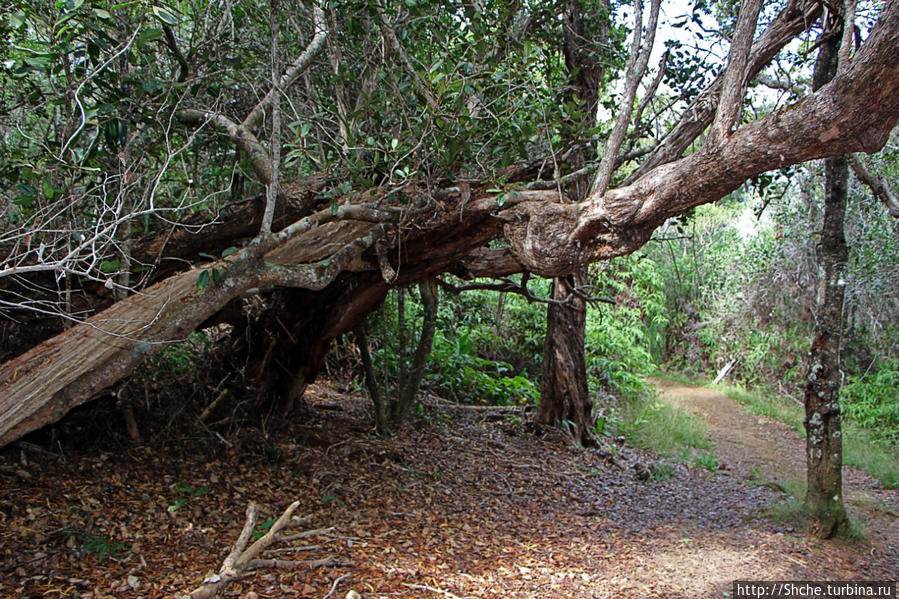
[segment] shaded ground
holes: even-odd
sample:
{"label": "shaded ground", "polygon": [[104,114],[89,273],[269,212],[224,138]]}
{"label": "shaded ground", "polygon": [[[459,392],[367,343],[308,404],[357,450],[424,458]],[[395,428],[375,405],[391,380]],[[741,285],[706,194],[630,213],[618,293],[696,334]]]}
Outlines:
{"label": "shaded ground", "polygon": [[[293,500],[301,501],[299,513],[311,515],[310,528],[335,527],[332,531],[299,542],[314,548],[278,556],[305,559],[338,557],[354,565],[292,571],[262,571],[233,585],[224,596],[257,597],[324,597],[344,574],[333,597],[343,597],[351,587],[366,597],[694,598],[727,596],[733,579],[895,579],[898,559],[869,544],[819,543],[803,538],[789,526],[765,520],[760,509],[783,497],[771,488],[747,484],[739,447],[719,439],[718,453],[731,468],[717,472],[677,465],[671,479],[640,481],[634,464],[653,464],[653,456],[621,448],[613,456],[570,448],[563,439],[528,426],[526,415],[508,411],[459,408],[433,397],[426,400],[425,415],[387,441],[368,437],[367,400],[320,385],[310,390],[308,413],[284,430],[247,430],[225,441],[209,434],[58,455],[18,448],[4,450],[0,465],[0,597],[162,597],[189,590],[218,567],[241,528],[247,501],[258,501],[272,518]],[[711,424],[723,413],[717,404],[705,407]]]}

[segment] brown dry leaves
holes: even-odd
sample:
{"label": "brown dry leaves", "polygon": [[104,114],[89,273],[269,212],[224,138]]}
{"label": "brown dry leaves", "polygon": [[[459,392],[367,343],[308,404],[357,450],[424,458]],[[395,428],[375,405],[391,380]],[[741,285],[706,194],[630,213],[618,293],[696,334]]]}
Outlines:
{"label": "brown dry leaves", "polygon": [[[91,452],[59,458],[7,448],[0,474],[0,597],[164,597],[191,590],[220,565],[243,525],[245,507],[251,499],[261,505],[261,521],[275,517],[292,501],[300,500],[299,515],[311,515],[310,528],[334,526],[333,532],[294,543],[314,547],[277,556],[307,560],[331,557],[352,561],[355,566],[259,572],[230,586],[223,596],[324,597],[341,575],[335,598],[353,589],[368,597],[721,597],[735,579],[868,579],[895,576],[895,564],[860,545],[814,543],[760,517],[758,508],[780,498],[773,490],[751,486],[730,473],[675,466],[675,476],[667,481],[639,482],[632,468],[621,470],[597,453],[570,448],[553,435],[538,436],[514,414],[459,409],[434,398],[426,399],[426,415],[387,440],[368,437],[368,402],[364,397],[342,395],[320,384],[309,392],[309,409],[294,425],[265,437],[261,431],[246,431],[229,447],[205,436],[175,444],[151,443],[114,452]],[[623,449],[619,461],[651,461],[655,458]]]}

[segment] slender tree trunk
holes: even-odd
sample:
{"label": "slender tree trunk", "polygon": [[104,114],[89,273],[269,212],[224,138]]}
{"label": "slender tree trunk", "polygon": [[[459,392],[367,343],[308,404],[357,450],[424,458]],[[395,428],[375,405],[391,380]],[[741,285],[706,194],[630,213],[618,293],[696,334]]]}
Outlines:
{"label": "slender tree trunk", "polygon": [[373,405],[375,426],[378,434],[384,436],[389,435],[389,429],[387,421],[387,413],[384,399],[380,392],[370,352],[365,323],[364,321],[354,328],[354,334],[360,350],[365,385],[371,397]]}
{"label": "slender tree trunk", "polygon": [[423,323],[420,338],[414,354],[411,368],[406,374],[403,383],[398,390],[398,399],[394,413],[396,421],[403,421],[409,416],[432,350],[435,331],[438,301],[437,288],[435,279],[430,278],[418,284],[424,309]]}
{"label": "slender tree trunk", "polygon": [[[842,493],[842,439],[839,391],[841,381],[840,350],[846,267],[848,252],[844,234],[844,218],[847,193],[848,161],[845,155],[824,159],[825,193],[824,223],[818,256],[820,276],[815,332],[811,348],[805,395],[805,425],[807,436],[807,493],[805,499],[805,509],[816,524],[816,534],[824,539],[844,531],[848,524]],[[822,44],[815,67],[814,86],[819,88],[832,78],[836,71],[840,36],[833,35]]]}
{"label": "slender tree trunk", "polygon": [[842,440],[839,392],[841,379],[840,360],[840,347],[842,328],[842,312],[845,288],[845,268],[848,255],[843,228],[848,170],[846,156],[840,156],[825,160],[825,221],[819,257],[819,261],[823,270],[823,302],[819,303],[814,339],[811,347],[805,399],[807,446],[807,490],[805,505],[807,512],[817,523],[817,535],[827,538],[841,531],[848,523],[842,495]]}

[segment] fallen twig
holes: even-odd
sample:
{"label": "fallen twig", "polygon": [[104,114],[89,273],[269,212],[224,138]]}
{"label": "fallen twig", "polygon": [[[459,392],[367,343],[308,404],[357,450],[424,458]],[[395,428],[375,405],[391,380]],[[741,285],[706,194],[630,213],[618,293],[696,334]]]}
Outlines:
{"label": "fallen twig", "polygon": [[426,590],[435,593],[442,594],[451,599],[463,599],[452,593],[448,591],[426,585],[419,584],[405,583],[400,583],[404,586],[415,589]]}
{"label": "fallen twig", "polygon": [[329,592],[325,595],[323,599],[329,599],[333,595],[337,588],[340,582],[349,576],[349,573],[342,575],[336,579],[334,581]]}
{"label": "fallen twig", "polygon": [[[336,558],[325,558],[317,560],[301,561],[274,559],[263,559],[259,557],[265,549],[276,540],[280,541],[312,536],[333,530],[333,527],[301,533],[282,538],[278,534],[286,527],[299,525],[310,520],[310,517],[300,518],[292,517],[300,502],[294,502],[288,507],[263,536],[247,547],[256,526],[258,515],[258,507],[253,501],[247,506],[246,519],[242,530],[231,551],[222,563],[218,573],[209,574],[200,586],[184,597],[191,599],[209,599],[215,596],[229,584],[255,570],[265,568],[297,569],[305,567],[312,569],[324,566],[345,566],[353,564]],[[311,548],[300,547],[279,550],[278,552],[307,550]]]}

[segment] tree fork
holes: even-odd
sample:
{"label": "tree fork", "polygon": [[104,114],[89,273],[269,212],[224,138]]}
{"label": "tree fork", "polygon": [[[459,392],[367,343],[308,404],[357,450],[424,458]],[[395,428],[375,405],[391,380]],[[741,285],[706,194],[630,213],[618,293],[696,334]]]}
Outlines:
{"label": "tree fork", "polygon": [[[493,194],[472,197],[460,188],[430,193],[438,203],[428,213],[416,215],[415,227],[403,229],[408,238],[402,247],[403,268],[395,285],[409,284],[452,269],[470,253],[503,236],[509,243],[508,251],[522,268],[539,275],[564,276],[589,263],[628,253],[644,245],[657,225],[698,205],[719,199],[756,174],[809,160],[858,151],[875,152],[882,147],[899,117],[899,63],[895,59],[899,34],[899,0],[887,0],[868,38],[832,82],[804,99],[736,129],[725,141],[707,146],[682,159],[654,168],[629,185],[590,197],[581,204],[563,205],[557,192],[509,191],[501,207]],[[298,221],[272,237],[263,263],[248,261],[233,272],[222,262],[174,276],[114,306],[0,366],[0,446],[50,422],[130,373],[137,363],[166,344],[184,337],[233,299],[254,289],[296,286],[320,291],[332,283],[341,272],[380,272],[374,252],[368,251],[388,227],[376,206],[339,205],[335,216],[328,212]],[[218,265],[226,272],[221,285],[211,285],[200,291],[195,284],[201,272]]]}

